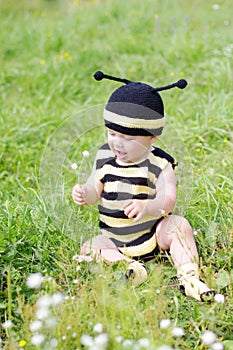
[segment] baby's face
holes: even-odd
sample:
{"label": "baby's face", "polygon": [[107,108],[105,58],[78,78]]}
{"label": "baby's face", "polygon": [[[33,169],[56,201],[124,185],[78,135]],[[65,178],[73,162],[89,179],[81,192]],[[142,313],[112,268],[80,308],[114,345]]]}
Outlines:
{"label": "baby's face", "polygon": [[146,158],[149,153],[151,149],[151,145],[157,137],[155,136],[133,136],[122,134],[113,130],[108,129],[108,143],[110,148],[114,153],[117,159],[118,160],[124,163],[131,163],[138,162]]}

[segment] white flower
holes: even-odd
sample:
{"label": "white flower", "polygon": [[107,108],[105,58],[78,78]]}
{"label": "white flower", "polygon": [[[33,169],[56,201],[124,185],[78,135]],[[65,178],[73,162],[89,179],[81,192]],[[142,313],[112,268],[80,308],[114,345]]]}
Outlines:
{"label": "white flower", "polygon": [[73,332],[71,335],[72,338],[76,338],[77,334],[76,332]]}
{"label": "white flower", "polygon": [[133,345],[133,341],[129,339],[125,339],[122,344],[122,346],[126,348],[132,346]]}
{"label": "white flower", "polygon": [[92,262],[93,260],[94,259],[90,256],[86,255],[76,255],[71,258],[75,261],[80,262],[78,263],[85,262]]}
{"label": "white flower", "polygon": [[41,284],[42,284],[44,277],[40,274],[42,273],[33,273],[27,278],[26,283],[27,287],[32,289],[36,289],[40,288]]}
{"label": "white flower", "polygon": [[81,266],[79,264],[76,268],[76,270],[77,272],[81,270]]}
{"label": "white flower", "polygon": [[103,331],[103,325],[101,323],[97,323],[97,325],[96,323],[93,329],[94,332],[98,333],[102,333]]}
{"label": "white flower", "polygon": [[223,350],[224,348],[224,347],[223,343],[219,342],[215,342],[217,343],[213,343],[211,346],[211,349],[214,350]]}
{"label": "white flower", "polygon": [[141,347],[148,348],[150,346],[150,342],[148,338],[142,338],[138,340],[138,345]]}
{"label": "white flower", "polygon": [[74,284],[78,284],[79,280],[78,279],[74,279],[73,282]]}
{"label": "white flower", "polygon": [[2,322],[2,326],[5,330],[6,329],[12,328],[13,324],[11,320],[6,320],[3,324]]}
{"label": "white flower", "polygon": [[212,8],[214,9],[212,10],[218,10],[220,8],[219,4],[213,4]]}
{"label": "white flower", "polygon": [[218,303],[224,303],[225,299],[224,295],[220,294],[216,294],[214,297],[214,300]]}
{"label": "white flower", "polygon": [[66,340],[66,336],[64,334],[62,337],[62,340]]}
{"label": "white flower", "polygon": [[46,319],[45,323],[46,327],[50,329],[55,328],[55,327],[57,323],[57,322],[56,318],[52,317],[49,317],[51,318]]}
{"label": "white flower", "polygon": [[90,154],[89,151],[85,150],[82,152],[83,157],[88,158]]}
{"label": "white flower", "polygon": [[35,335],[31,337],[31,343],[36,346],[40,346],[44,341],[45,340],[45,336],[42,334],[35,334]]}
{"label": "white flower", "polygon": [[100,347],[105,348],[107,346],[109,339],[109,338],[108,334],[106,334],[102,333],[102,334],[97,335],[94,340],[94,343],[99,346],[102,346]]}
{"label": "white flower", "polygon": [[93,339],[90,335],[85,334],[83,335],[82,335],[80,339],[80,343],[85,346],[88,347],[92,346],[94,344]]}
{"label": "white flower", "polygon": [[52,298],[52,302],[54,306],[59,305],[63,303],[65,298],[63,294],[59,292],[57,292],[53,294],[51,298]]}
{"label": "white flower", "polygon": [[173,348],[167,345],[163,345],[158,348],[155,349],[157,350],[173,350]]}
{"label": "white flower", "polygon": [[39,330],[42,326],[42,322],[40,320],[36,320],[32,322],[31,323],[29,327],[31,331],[31,332],[35,332]]}
{"label": "white flower", "polygon": [[58,344],[58,340],[55,338],[53,338],[51,339],[49,344],[51,348],[56,348]]}
{"label": "white flower", "polygon": [[118,344],[119,343],[123,341],[123,336],[119,336],[121,335],[117,336],[116,335],[115,340]]}
{"label": "white flower", "polygon": [[175,337],[182,337],[185,333],[183,329],[184,328],[178,327],[174,327],[172,330],[172,335]]}
{"label": "white flower", "polygon": [[36,305],[37,303],[37,307],[38,309],[45,308],[50,308],[50,307],[52,304],[52,300],[51,296],[47,295],[43,295],[45,296],[42,296],[38,299]]}
{"label": "white flower", "polygon": [[211,331],[208,331],[204,332],[201,336],[201,338],[204,344],[206,345],[210,345],[215,342],[215,341],[217,337],[215,333]]}
{"label": "white flower", "polygon": [[162,329],[166,329],[170,326],[171,322],[169,319],[164,319],[160,321],[160,328]]}
{"label": "white flower", "polygon": [[50,312],[48,308],[41,308],[37,310],[35,314],[36,316],[39,320],[43,320],[47,318],[49,316],[49,312]]}
{"label": "white flower", "polygon": [[72,163],[71,166],[72,169],[75,170],[79,167],[78,166],[77,163]]}

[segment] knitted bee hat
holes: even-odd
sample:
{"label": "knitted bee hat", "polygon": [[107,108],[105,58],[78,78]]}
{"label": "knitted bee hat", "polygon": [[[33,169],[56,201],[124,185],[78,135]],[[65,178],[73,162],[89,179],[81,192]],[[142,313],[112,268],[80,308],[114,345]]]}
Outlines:
{"label": "knitted bee hat", "polygon": [[173,84],[158,88],[154,88],[151,86],[140,82],[136,82],[107,75],[100,71],[98,71],[94,74],[94,78],[98,81],[105,79],[113,80],[126,84],[116,89],[111,95],[104,110],[104,119],[106,127],[115,131],[128,135],[140,135],[144,136],[155,135],[161,135],[164,125],[165,127],[164,108],[162,99],[158,92],[159,91],[170,89],[176,87],[183,89],[187,86],[186,80],[182,79]]}

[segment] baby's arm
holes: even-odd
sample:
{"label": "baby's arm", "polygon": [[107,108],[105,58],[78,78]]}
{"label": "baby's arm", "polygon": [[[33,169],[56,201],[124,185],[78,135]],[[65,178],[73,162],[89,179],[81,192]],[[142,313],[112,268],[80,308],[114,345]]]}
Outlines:
{"label": "baby's arm", "polygon": [[100,180],[96,179],[96,175],[95,164],[92,171],[92,173],[85,184],[79,185],[81,184],[76,184],[73,189],[72,193],[72,197],[74,201],[76,204],[81,206],[86,205],[91,205],[97,202],[99,199],[103,190],[103,185]]}
{"label": "baby's arm", "polygon": [[128,202],[124,209],[124,214],[130,218],[135,218],[134,221],[139,221],[142,217],[147,216],[153,216],[159,218],[173,211],[176,201],[176,181],[174,171],[169,163],[162,171],[159,176],[156,185],[156,195],[155,199],[141,200],[136,200],[134,199]]}

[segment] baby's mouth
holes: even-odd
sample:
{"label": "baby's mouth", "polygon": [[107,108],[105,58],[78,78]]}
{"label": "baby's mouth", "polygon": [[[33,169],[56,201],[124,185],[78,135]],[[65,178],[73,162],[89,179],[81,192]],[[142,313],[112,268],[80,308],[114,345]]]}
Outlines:
{"label": "baby's mouth", "polygon": [[122,159],[126,158],[127,154],[126,152],[118,151],[120,150],[115,150],[115,153],[118,159]]}

